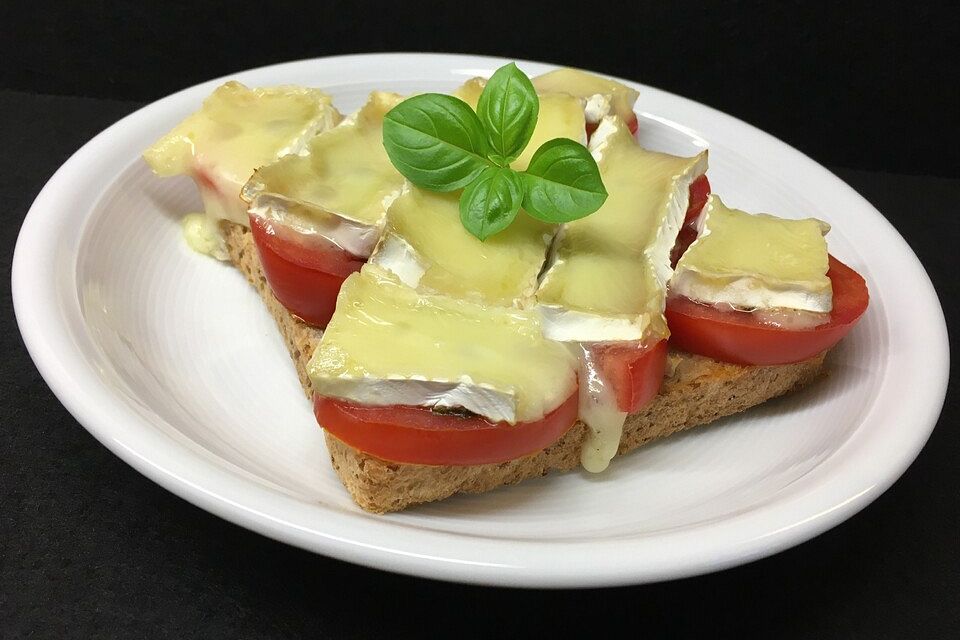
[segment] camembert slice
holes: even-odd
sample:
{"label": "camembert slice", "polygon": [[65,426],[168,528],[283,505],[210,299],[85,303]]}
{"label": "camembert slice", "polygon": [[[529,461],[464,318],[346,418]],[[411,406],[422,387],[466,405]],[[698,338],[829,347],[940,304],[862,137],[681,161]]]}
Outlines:
{"label": "camembert slice", "polygon": [[601,208],[591,215],[564,225],[555,243],[551,263],[543,277],[536,297],[544,324],[544,333],[551,339],[572,343],[580,358],[579,418],[589,427],[580,455],[583,468],[594,473],[604,470],[618,450],[627,413],[619,410],[611,380],[605,379],[595,359],[593,347],[598,342],[626,342],[653,345],[669,335],[663,315],[666,299],[666,284],[670,274],[670,254],[687,211],[690,184],[707,170],[707,152],[688,159],[642,149],[630,132],[629,125],[616,115],[602,118],[588,145],[598,164],[608,196]]}
{"label": "camembert slice", "polygon": [[585,104],[586,121],[592,124],[598,123],[605,115],[617,115],[628,124],[636,119],[633,108],[639,94],[636,90],[616,81],[573,68],[562,68],[533,78],[532,81],[538,92],[561,92],[570,94],[582,99]]}
{"label": "camembert slice", "polygon": [[396,94],[373,91],[364,107],[338,125],[311,140],[304,155],[285,157],[258,170],[243,188],[243,198],[250,203],[250,213],[272,219],[307,234],[315,233],[357,256],[368,256],[378,240],[386,210],[400,192],[405,180],[391,163],[382,145],[382,126],[384,115],[404,98]]}
{"label": "camembert slice", "polygon": [[190,175],[198,185],[207,215],[214,219],[225,219],[247,225],[247,204],[240,199],[240,191],[255,169],[284,155],[301,152],[307,142],[318,133],[336,124],[340,117],[326,94],[316,89],[287,86],[258,89],[252,89],[232,80],[217,88],[204,102],[201,109],[188,117],[143,153],[144,158],[154,172],[161,176]]}
{"label": "camembert slice", "polygon": [[828,276],[828,253],[824,235],[829,229],[828,224],[816,219],[789,220],[766,214],[752,214],[729,208],[717,196],[710,196],[698,221],[698,237],[680,259],[670,282],[671,292],[705,304],[726,305],[745,310],[784,309],[827,314],[832,308],[832,287]]}
{"label": "camembert slice", "polygon": [[688,158],[645,150],[635,140],[624,121],[615,117],[604,117],[588,145],[598,164],[609,197],[597,213],[564,225],[556,241],[550,266],[542,278],[537,295],[538,306],[543,315],[546,335],[555,340],[584,342],[601,341],[644,340],[651,334],[666,336],[663,314],[667,279],[671,276],[670,255],[688,207],[690,184],[707,170],[707,152]]}
{"label": "camembert slice", "polygon": [[481,241],[468,232],[461,224],[459,210],[459,193],[434,193],[408,184],[388,211],[383,235],[370,261],[394,273],[408,286],[487,304],[524,307],[536,291],[537,279],[556,228],[532,218],[521,211],[513,223],[505,230]]}
{"label": "camembert slice", "polygon": [[370,405],[406,405],[462,408],[493,420],[513,423],[540,419],[567,399],[576,387],[576,360],[564,346],[545,339],[535,312],[481,305],[447,296],[423,294],[401,283],[393,275],[369,263],[345,281],[338,298],[337,308],[307,368],[317,393]]}

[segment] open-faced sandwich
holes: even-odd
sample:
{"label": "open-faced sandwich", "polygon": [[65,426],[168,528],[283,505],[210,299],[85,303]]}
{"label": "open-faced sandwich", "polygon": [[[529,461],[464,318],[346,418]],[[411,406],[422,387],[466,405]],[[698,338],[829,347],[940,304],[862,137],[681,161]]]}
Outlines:
{"label": "open-faced sandwich", "polygon": [[601,473],[612,458],[657,438],[740,411],[802,386],[821,374],[825,354],[853,327],[868,305],[865,280],[827,252],[825,221],[740,212],[710,190],[707,152],[684,158],[643,148],[637,141],[636,91],[624,84],[568,68],[530,79],[511,64],[486,79],[471,79],[451,94],[405,96],[375,91],[355,114],[342,118],[323,92],[296,87],[251,90],[235,82],[224,84],[192,115],[143,154],[158,175],[190,174],[201,191],[206,212],[185,217],[184,233],[192,247],[237,266],[259,292],[283,334],[341,480],[360,507],[375,512],[393,511],[463,492],[478,492],[576,466]]}

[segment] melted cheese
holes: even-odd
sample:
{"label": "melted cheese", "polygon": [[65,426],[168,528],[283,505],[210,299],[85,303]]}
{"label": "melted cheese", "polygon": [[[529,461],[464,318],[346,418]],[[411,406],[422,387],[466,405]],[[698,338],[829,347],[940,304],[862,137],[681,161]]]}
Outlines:
{"label": "melted cheese", "polygon": [[621,83],[580,70],[569,68],[562,68],[531,79],[538,92],[560,92],[567,93],[582,99],[587,103],[587,121],[592,123],[599,122],[602,117],[608,115],[617,115],[627,123],[636,118],[633,107],[639,95],[638,91]]}
{"label": "melted cheese", "polygon": [[187,245],[196,252],[210,256],[221,261],[229,261],[229,256],[224,237],[220,232],[217,221],[204,213],[188,213],[181,221],[182,232]]}
{"label": "melted cheese", "polygon": [[595,214],[565,225],[555,243],[551,264],[543,277],[537,295],[547,335],[553,339],[582,341],[641,340],[667,335],[663,313],[667,280],[671,274],[670,254],[686,212],[690,184],[706,170],[706,151],[693,158],[684,158],[645,150],[637,144],[624,122],[618,118],[606,117],[589,142],[608,193],[607,201]]}
{"label": "melted cheese", "polygon": [[468,80],[454,91],[453,95],[467,103],[475,110],[482,92],[486,85],[486,79],[481,77],[475,77]]}
{"label": "melted cheese", "polygon": [[364,107],[335,127],[311,140],[304,155],[285,157],[258,170],[243,189],[243,198],[250,202],[250,212],[310,230],[358,256],[369,256],[378,238],[386,210],[400,192],[404,180],[391,163],[382,145],[382,124],[384,115],[403,98],[397,94],[373,92]]}
{"label": "melted cheese", "polygon": [[194,178],[200,188],[207,214],[215,219],[224,219],[247,225],[246,205],[239,197],[241,188],[256,168],[286,154],[299,153],[308,140],[336,123],[340,118],[327,95],[316,89],[289,87],[250,89],[237,82],[229,82],[217,88],[205,101],[201,109],[187,118],[143,153],[143,158],[159,176],[189,175]]}
{"label": "melted cheese", "polygon": [[628,414],[619,410],[613,390],[600,374],[590,347],[583,345],[575,345],[574,349],[578,356],[580,365],[579,376],[579,417],[588,427],[587,435],[581,450],[581,464],[584,469],[593,473],[598,473],[606,469],[610,461],[618,451],[625,421]]}
{"label": "melted cheese", "polygon": [[[698,221],[698,237],[681,258],[670,283],[672,292],[711,305],[730,305],[736,308],[755,310],[785,309],[824,314],[832,310],[832,285],[827,275],[828,255],[824,234],[830,227],[817,219],[790,220],[763,214],[751,214],[726,207],[718,197],[711,195]],[[784,322],[798,320],[785,317]]]}
{"label": "melted cheese", "polygon": [[336,310],[307,368],[317,393],[375,405],[403,404],[436,407],[461,407],[494,420],[511,422],[537,420],[560,405],[572,392],[576,384],[576,359],[564,346],[544,339],[536,314],[514,309],[484,306],[446,296],[421,294],[378,267],[369,264],[346,280],[339,295]]}
{"label": "melted cheese", "polygon": [[556,138],[567,138],[586,145],[586,127],[583,106],[582,102],[566,94],[545,94],[540,96],[540,110],[537,123],[530,141],[523,151],[511,165],[513,169],[521,171],[527,168],[533,155],[543,143]]}
{"label": "melted cheese", "polygon": [[549,267],[543,276],[536,297],[547,337],[570,343],[580,356],[580,419],[589,427],[581,453],[581,465],[591,473],[604,470],[618,449],[627,413],[620,411],[610,384],[603,379],[594,361],[591,343],[617,341],[657,342],[669,335],[663,315],[666,299],[666,284],[670,274],[670,255],[687,210],[690,184],[706,170],[706,152],[690,159],[644,150],[636,141],[623,119],[608,116],[602,119],[590,142],[590,149],[597,161],[609,197],[596,213],[565,225],[555,241]]}
{"label": "melted cheese", "polygon": [[430,192],[408,185],[389,209],[383,236],[370,260],[394,273],[409,286],[484,303],[500,305],[523,305],[524,301],[532,297],[555,227],[535,220],[521,211],[515,221],[505,230],[481,242],[461,225],[459,210],[459,193],[447,194]]}

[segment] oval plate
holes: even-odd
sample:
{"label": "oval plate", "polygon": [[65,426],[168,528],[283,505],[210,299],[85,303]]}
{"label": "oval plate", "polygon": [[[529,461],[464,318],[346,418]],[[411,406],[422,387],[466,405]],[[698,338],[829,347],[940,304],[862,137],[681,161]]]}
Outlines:
{"label": "oval plate", "polygon": [[[13,296],[20,329],[36,365],[60,401],[104,445],[147,477],[204,509],[270,537],[340,559],[408,574],[483,584],[560,587],[640,583],[712,571],[765,556],[815,536],[866,506],[899,477],[926,441],[942,406],[949,371],[944,315],[925,271],[900,235],[870,204],[827,170],[784,143],[737,119],[683,98],[639,84],[640,140],[648,147],[685,155],[710,147],[710,183],[732,206],[790,217],[814,216],[831,222],[830,251],[865,275],[871,291],[871,306],[857,329],[830,356],[830,376],[806,389],[721,422],[656,443],[615,461],[606,473],[594,476],[579,472],[550,476],[477,496],[462,496],[387,516],[368,515],[354,506],[333,472],[323,440],[271,317],[238,271],[187,250],[179,235],[178,216],[201,205],[190,180],[154,178],[139,153],[194,109],[223,80],[214,80],[164,98],[121,120],[86,144],[57,171],[36,199],[22,226],[13,263]],[[231,76],[251,86],[302,84],[326,89],[344,113],[353,110],[373,88],[400,92],[449,91],[469,77],[487,74],[507,61],[485,57],[414,54],[376,54],[309,60],[251,70]],[[520,65],[533,75],[552,66],[526,61]]]}

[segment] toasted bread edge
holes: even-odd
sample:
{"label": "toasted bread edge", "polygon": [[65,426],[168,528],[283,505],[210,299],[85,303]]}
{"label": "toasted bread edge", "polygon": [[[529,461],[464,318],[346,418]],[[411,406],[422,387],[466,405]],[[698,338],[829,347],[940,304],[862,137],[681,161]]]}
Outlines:
{"label": "toasted bread edge", "polygon": [[[458,466],[441,466],[388,462],[359,451],[326,432],[325,436],[334,469],[357,504],[367,511],[382,513],[401,510],[413,505],[443,499],[457,493],[480,493],[554,471],[570,470],[578,466],[587,427],[578,421],[561,439],[541,451],[503,463]],[[671,352],[671,375],[665,378],[660,394],[645,408],[627,418],[618,453],[623,454],[651,441],[740,412],[810,383],[823,373],[824,354],[799,363],[773,366],[740,366],[680,352]],[[231,260],[258,292],[275,320],[286,343],[307,398],[311,397],[311,388],[306,366],[322,333],[289,313],[276,299],[266,281],[250,230],[240,225],[223,221],[221,227]]]}

